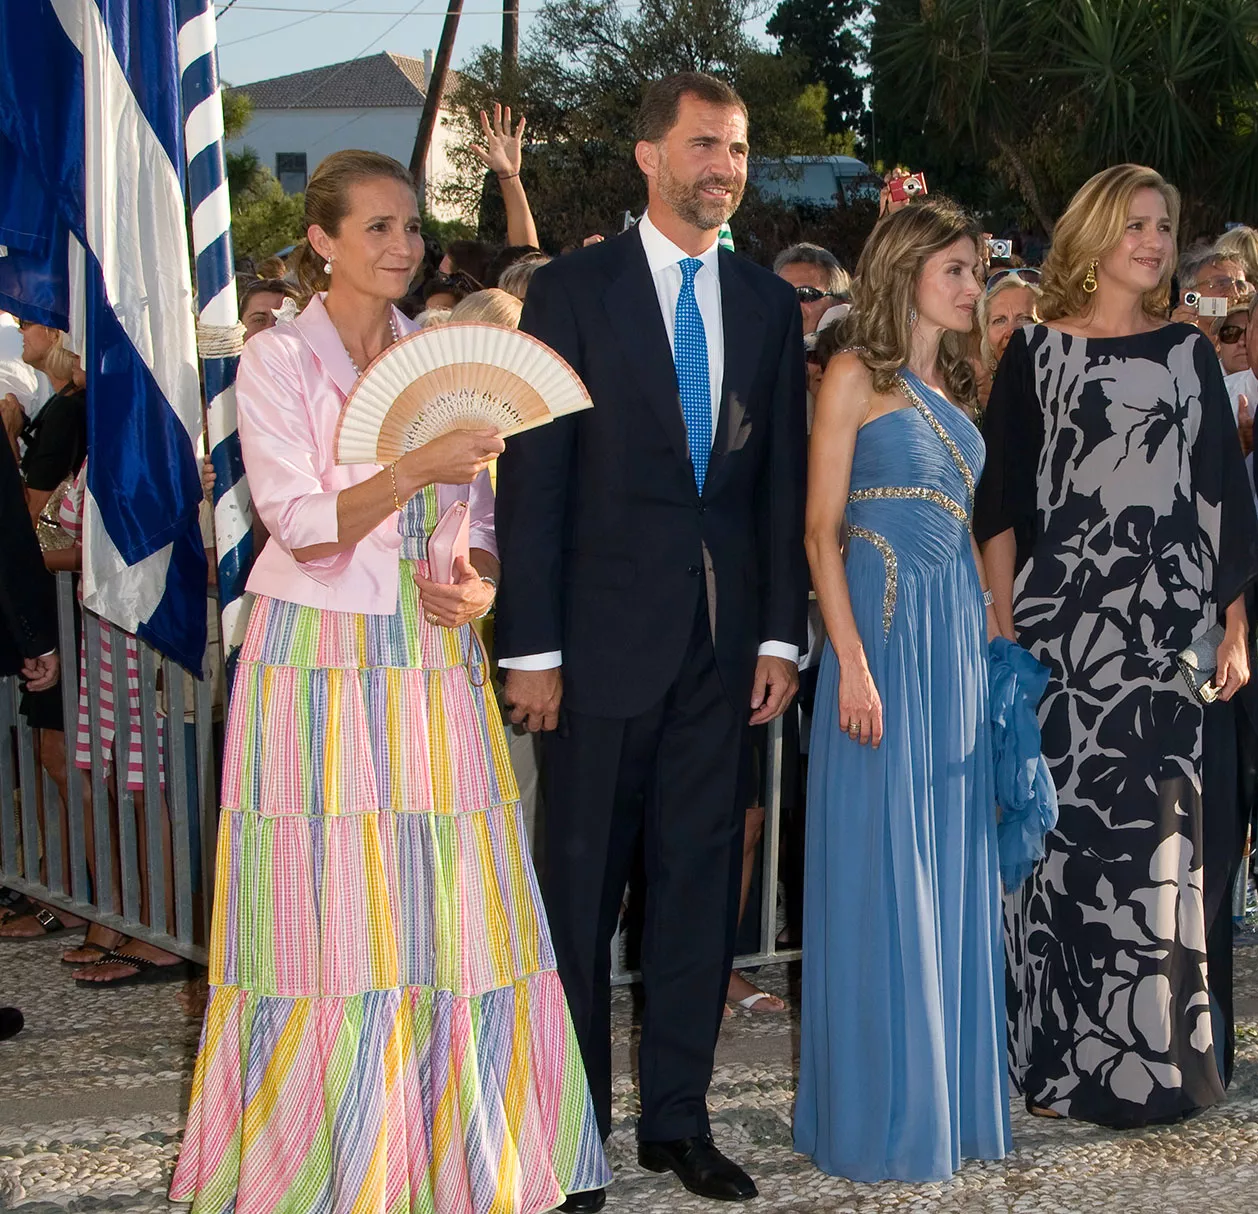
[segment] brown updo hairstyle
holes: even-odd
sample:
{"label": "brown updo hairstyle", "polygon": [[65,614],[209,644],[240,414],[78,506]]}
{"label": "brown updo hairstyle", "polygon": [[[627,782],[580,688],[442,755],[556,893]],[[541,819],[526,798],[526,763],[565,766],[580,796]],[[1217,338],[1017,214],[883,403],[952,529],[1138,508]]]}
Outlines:
{"label": "brown updo hairstyle", "polygon": [[1131,202],[1135,194],[1145,188],[1157,190],[1165,200],[1171,227],[1172,249],[1158,285],[1144,295],[1143,309],[1150,318],[1164,318],[1169,306],[1171,280],[1178,259],[1177,240],[1180,212],[1180,194],[1152,168],[1133,164],[1120,164],[1101,171],[1079,188],[1054,228],[1052,246],[1042,266],[1040,318],[1045,321],[1088,315],[1092,306],[1092,296],[1083,289],[1092,262],[1102,259],[1120,243],[1126,229]]}
{"label": "brown updo hairstyle", "polygon": [[[974,219],[950,199],[938,197],[916,202],[880,219],[867,241],[858,262],[852,288],[854,308],[843,333],[870,372],[875,392],[891,392],[897,374],[909,361],[912,344],[910,314],[916,308],[917,288],[926,260],[962,239],[972,241],[977,259],[980,228]],[[945,331],[940,340],[936,368],[954,403],[971,409],[978,399],[975,374],[968,359],[970,332]]]}
{"label": "brown updo hairstyle", "polygon": [[[350,187],[371,180],[385,178],[398,181],[414,192],[414,181],[406,167],[391,157],[367,150],[347,149],[332,153],[322,160],[311,175],[305,191],[303,225],[307,230],[316,224],[331,236],[338,235],[341,222],[350,211]],[[296,271],[302,306],[317,292],[327,290],[330,279],[324,268],[325,259],[314,250],[307,235],[299,245]]]}

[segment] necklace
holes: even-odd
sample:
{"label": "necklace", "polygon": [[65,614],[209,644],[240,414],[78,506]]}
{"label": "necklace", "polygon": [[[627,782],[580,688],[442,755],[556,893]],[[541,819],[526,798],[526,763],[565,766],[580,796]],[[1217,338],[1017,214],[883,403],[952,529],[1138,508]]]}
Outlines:
{"label": "necklace", "polygon": [[[399,339],[399,336],[394,315],[391,309],[389,321],[392,340],[395,344]],[[358,365],[346,349],[347,356],[354,371],[356,376],[361,378],[362,372]]]}

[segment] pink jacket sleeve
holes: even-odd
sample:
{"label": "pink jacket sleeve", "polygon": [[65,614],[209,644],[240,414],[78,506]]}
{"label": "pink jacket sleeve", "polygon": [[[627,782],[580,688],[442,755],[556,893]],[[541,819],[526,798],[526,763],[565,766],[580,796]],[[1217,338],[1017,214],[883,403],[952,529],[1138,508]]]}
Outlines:
{"label": "pink jacket sleeve", "polygon": [[486,469],[480,473],[469,487],[469,516],[470,520],[469,537],[470,547],[483,549],[498,558],[498,547],[496,537],[494,517],[494,495],[489,474]]}
{"label": "pink jacket sleeve", "polygon": [[[337,491],[325,489],[320,471],[324,461],[314,429],[301,368],[290,343],[253,341],[244,348],[236,381],[239,431],[251,495],[255,506],[272,539],[287,551],[338,540]],[[308,574],[321,582],[320,572],[335,573],[348,564],[353,551],[347,551],[300,563]]]}

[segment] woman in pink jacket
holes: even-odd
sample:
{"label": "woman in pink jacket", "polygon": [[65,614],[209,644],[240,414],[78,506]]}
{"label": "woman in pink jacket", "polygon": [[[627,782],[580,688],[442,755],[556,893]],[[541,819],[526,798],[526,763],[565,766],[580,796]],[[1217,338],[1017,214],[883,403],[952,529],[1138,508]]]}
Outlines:
{"label": "woman in pink jacket", "polygon": [[[346,151],[327,157],[312,176],[305,198],[308,242],[299,270],[311,299],[299,316],[253,338],[242,357],[237,385],[240,433],[252,497],[270,536],[248,583],[256,598],[236,672],[227,730],[207,1008],[185,1140],[171,1195],[205,1211],[437,1211],[441,1214],[543,1211],[609,1178],[527,847],[506,743],[471,622],[491,608],[498,569],[488,465],[504,445],[492,432],[456,430],[386,466],[336,466],[333,451],[338,414],[361,369],[413,326],[392,304],[406,293],[423,251],[414,187],[401,164],[372,152]],[[427,580],[426,539],[449,503],[469,501],[472,551],[449,586]]]}

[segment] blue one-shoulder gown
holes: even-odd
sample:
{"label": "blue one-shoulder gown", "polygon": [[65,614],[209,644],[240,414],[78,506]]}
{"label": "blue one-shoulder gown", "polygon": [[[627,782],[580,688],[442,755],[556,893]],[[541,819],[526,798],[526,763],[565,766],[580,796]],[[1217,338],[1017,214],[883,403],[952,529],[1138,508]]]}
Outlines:
{"label": "blue one-shoulder gown", "polygon": [[804,905],[802,1041],[794,1143],[826,1172],[860,1181],[947,1179],[965,1158],[1001,1159],[1011,1148],[1006,1075],[1004,961],[988,700],[986,616],[969,542],[973,494],[983,461],[982,436],[964,413],[907,372],[898,383],[908,406],[867,423],[858,432],[852,467],[847,568],[852,607],[884,712],[884,739],[878,750],[848,738],[838,718],[838,663],[828,642],[820,668],[810,747]]}

